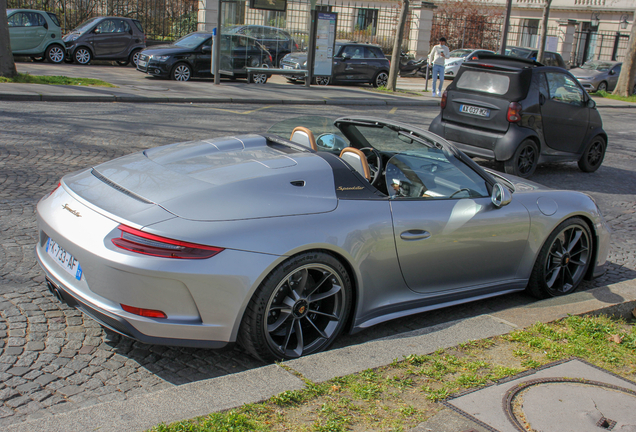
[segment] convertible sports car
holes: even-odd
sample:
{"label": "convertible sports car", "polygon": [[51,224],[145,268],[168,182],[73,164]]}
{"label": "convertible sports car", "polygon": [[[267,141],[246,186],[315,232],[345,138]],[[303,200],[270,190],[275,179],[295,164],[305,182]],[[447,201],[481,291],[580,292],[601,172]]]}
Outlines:
{"label": "convertible sports car", "polygon": [[328,119],[308,117],[285,121],[263,134],[240,135],[157,147],[64,176],[56,189],[37,204],[39,238],[35,251],[52,293],[118,333],[147,343],[214,348],[238,341],[250,354],[265,360],[294,358],[326,349],[342,331],[354,332],[397,317],[525,289],[539,297],[559,296],[574,291],[583,280],[602,273],[608,251],[609,231],[594,200],[582,193],[548,189],[530,181],[484,169],[437,135],[405,124],[367,117]]}

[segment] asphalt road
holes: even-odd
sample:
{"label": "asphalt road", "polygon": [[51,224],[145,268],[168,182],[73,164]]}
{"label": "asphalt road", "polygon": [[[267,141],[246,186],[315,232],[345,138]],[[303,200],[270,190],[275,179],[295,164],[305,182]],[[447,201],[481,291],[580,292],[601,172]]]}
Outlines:
{"label": "asphalt road", "polygon": [[[111,400],[124,399],[128,396],[253,368],[262,365],[233,348],[215,351],[143,345],[106,332],[93,321],[57,302],[47,291],[33,255],[33,246],[36,241],[35,206],[40,197],[52,190],[62,175],[135,151],[170,143],[248,132],[264,131],[279,120],[301,115],[320,115],[332,118],[342,115],[362,114],[396,119],[426,128],[440,108],[373,107],[236,105],[81,103],[77,104],[0,102],[0,426]],[[608,152],[603,166],[594,174],[582,173],[574,162],[540,166],[532,179],[552,187],[584,191],[595,197],[614,232],[607,274],[581,288],[586,289],[636,277],[636,145],[631,138],[636,134],[636,111],[628,109],[603,109],[601,113],[610,136]],[[426,331],[428,327],[535,301],[524,294],[515,294],[395,320],[353,335],[345,335],[337,341],[336,348],[414,330]]]}

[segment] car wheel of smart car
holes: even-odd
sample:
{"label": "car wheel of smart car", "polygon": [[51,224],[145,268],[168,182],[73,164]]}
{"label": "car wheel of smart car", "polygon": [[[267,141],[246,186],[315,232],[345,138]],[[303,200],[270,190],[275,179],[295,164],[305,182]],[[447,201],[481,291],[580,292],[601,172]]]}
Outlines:
{"label": "car wheel of smart car", "polygon": [[330,82],[330,77],[326,76],[322,76],[320,77],[316,77],[315,79],[315,83],[316,85],[325,86],[329,84]]}
{"label": "car wheel of smart car", "polygon": [[512,158],[504,162],[504,168],[506,173],[518,176],[524,178],[530,177],[534,172],[537,166],[539,157],[539,151],[535,142],[531,139],[526,139],[519,145]]}
{"label": "car wheel of smart car", "polygon": [[328,348],[342,331],[349,313],[352,294],[350,278],[344,266],[333,256],[322,252],[307,252],[291,258],[280,265],[266,277],[255,293],[247,308],[241,324],[238,341],[248,353],[264,361],[283,359],[290,359],[322,351]]}
{"label": "car wheel of smart car", "polygon": [[52,63],[58,64],[63,62],[65,57],[65,52],[63,48],[59,45],[51,45],[47,48],[45,56],[48,61]]}
{"label": "car wheel of smart car", "polygon": [[141,50],[134,50],[131,54],[129,58],[129,62],[130,62],[132,66],[136,68],[139,60]]}
{"label": "car wheel of smart car", "polygon": [[178,81],[187,81],[191,78],[192,72],[190,66],[185,63],[179,63],[172,68],[171,77],[172,79]]}
{"label": "car wheel of smart car", "polygon": [[86,48],[80,48],[75,51],[74,56],[74,60],[78,63],[82,65],[86,65],[90,62],[92,58],[92,54],[90,50]]}
{"label": "car wheel of smart car", "polygon": [[254,74],[249,74],[248,77],[248,82],[258,84],[264,84],[267,82],[268,78],[267,74],[263,73],[258,73]]}
{"label": "car wheel of smart car", "polygon": [[606,82],[604,81],[602,81],[598,86],[596,91],[598,92],[605,91],[603,92],[607,91],[607,87],[608,87]]}
{"label": "car wheel of smart car", "polygon": [[546,298],[563,295],[575,291],[583,279],[592,261],[592,237],[588,225],[581,219],[575,217],[564,221],[551,233],[541,250],[533,269],[528,286],[528,291],[533,295],[539,298]]}
{"label": "car wheel of smart car", "polygon": [[580,160],[578,161],[578,165],[581,170],[585,172],[594,172],[600,167],[604,159],[606,148],[606,144],[605,139],[601,136],[596,136],[586,147]]}
{"label": "car wheel of smart car", "polygon": [[386,87],[389,78],[387,73],[383,71],[379,71],[374,78],[372,83],[374,87]]}

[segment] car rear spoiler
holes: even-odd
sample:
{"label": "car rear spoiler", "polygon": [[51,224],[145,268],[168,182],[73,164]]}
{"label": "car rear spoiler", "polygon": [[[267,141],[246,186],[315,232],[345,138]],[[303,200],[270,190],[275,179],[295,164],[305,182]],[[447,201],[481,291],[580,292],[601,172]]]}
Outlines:
{"label": "car rear spoiler", "polygon": [[468,61],[464,63],[467,66],[474,66],[498,69],[499,70],[505,70],[512,71],[524,68],[543,66],[543,64],[534,60],[511,56],[495,54],[481,54],[478,59]]}

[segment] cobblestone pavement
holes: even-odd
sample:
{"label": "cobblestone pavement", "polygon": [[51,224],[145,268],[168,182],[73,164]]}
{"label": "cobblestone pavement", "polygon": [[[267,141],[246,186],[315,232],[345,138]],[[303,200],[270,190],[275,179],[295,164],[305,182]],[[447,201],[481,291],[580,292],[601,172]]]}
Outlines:
{"label": "cobblestone pavement", "polygon": [[[92,405],[256,367],[262,365],[234,348],[219,350],[204,350],[145,345],[105,331],[94,321],[59,303],[47,290],[33,254],[37,234],[34,209],[38,199],[53,189],[60,177],[66,173],[142,149],[168,143],[228,134],[236,131],[238,124],[245,132],[261,131],[280,119],[304,114],[339,115],[358,113],[388,117],[426,126],[436,114],[436,109],[311,107],[270,107],[175,105],[15,103],[0,103],[0,426]],[[573,164],[555,164],[538,168],[534,179],[549,186],[582,190],[591,193],[602,208],[614,234],[607,274],[594,282],[586,283],[583,289],[636,277],[635,241],[636,237],[636,163],[636,145],[629,139],[636,133],[636,110],[605,109],[601,112],[611,136],[606,162],[597,173],[585,175]],[[396,320],[339,340],[335,346],[343,346],[463,318],[534,301],[523,294],[516,294]]]}

